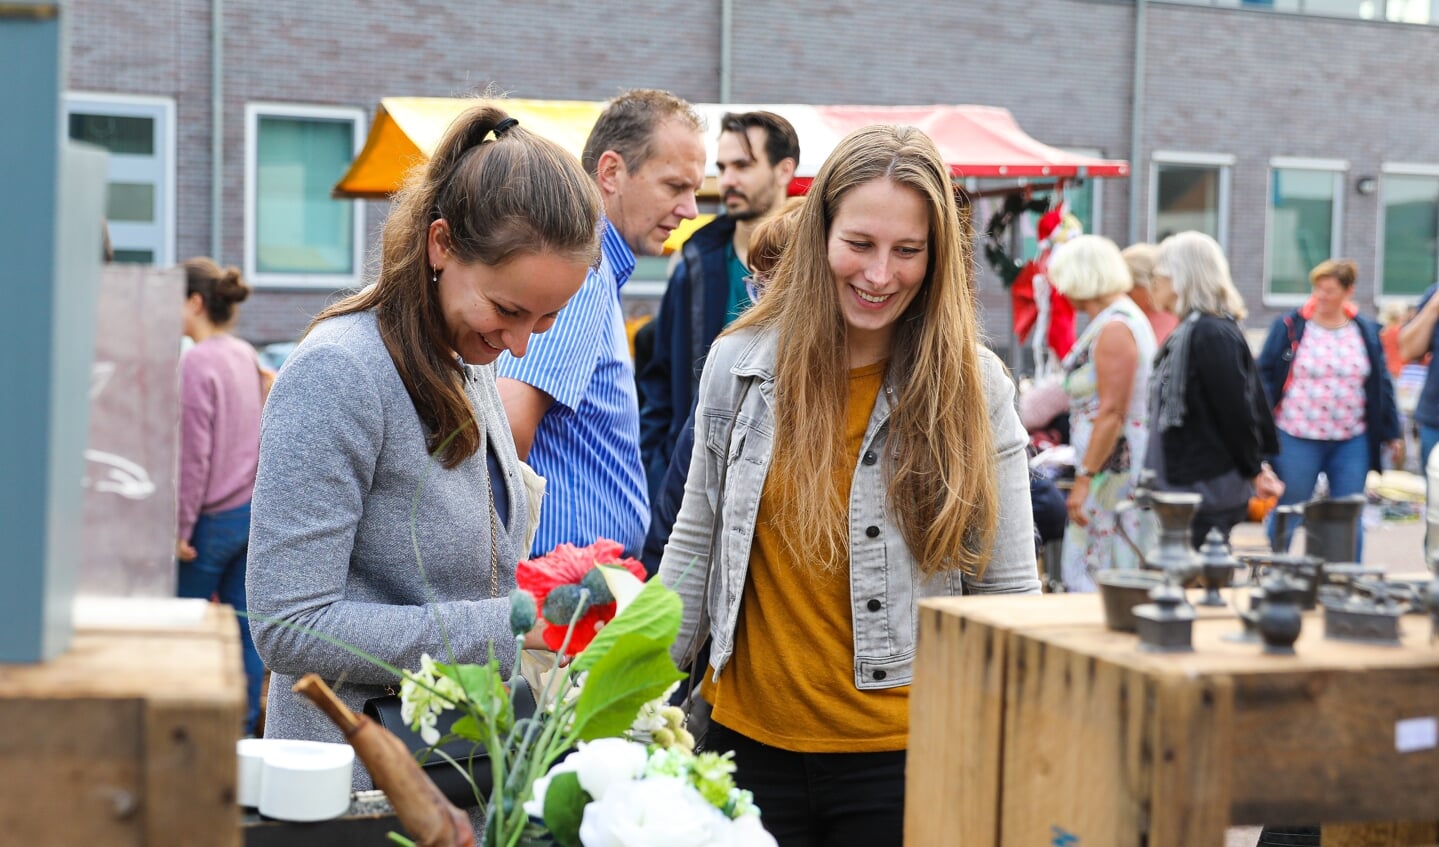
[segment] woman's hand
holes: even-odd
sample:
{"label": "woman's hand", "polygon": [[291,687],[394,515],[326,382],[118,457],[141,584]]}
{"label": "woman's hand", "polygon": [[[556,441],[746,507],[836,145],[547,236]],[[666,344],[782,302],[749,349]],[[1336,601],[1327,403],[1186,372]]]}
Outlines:
{"label": "woman's hand", "polygon": [[177,539],[176,546],[176,556],[179,561],[184,562],[189,562],[197,558],[197,552],[193,546],[187,541],[183,539]]}
{"label": "woman's hand", "polygon": [[1269,465],[1264,464],[1260,473],[1253,478],[1252,482],[1256,496],[1262,498],[1279,498],[1285,490],[1285,485],[1277,476]]}
{"label": "woman's hand", "polygon": [[1406,455],[1406,444],[1404,438],[1399,438],[1388,442],[1384,446],[1389,452],[1391,466],[1395,468],[1403,468]]}
{"label": "woman's hand", "polygon": [[1067,500],[1067,509],[1069,520],[1079,527],[1086,527],[1089,521],[1084,509],[1090,487],[1091,477],[1085,476],[1076,478]]}
{"label": "woman's hand", "polygon": [[522,643],[523,649],[548,651],[550,649],[545,642],[542,633],[546,624],[541,618],[532,629],[525,634],[524,639]]}

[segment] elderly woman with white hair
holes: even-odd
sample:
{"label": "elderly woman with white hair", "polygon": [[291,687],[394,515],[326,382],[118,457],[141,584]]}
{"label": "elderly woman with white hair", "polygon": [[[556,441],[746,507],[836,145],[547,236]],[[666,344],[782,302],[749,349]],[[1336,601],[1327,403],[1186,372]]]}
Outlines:
{"label": "elderly woman with white hair", "polygon": [[[1129,498],[1145,456],[1148,438],[1147,389],[1156,343],[1151,325],[1141,309],[1127,294],[1133,283],[1119,248],[1108,238],[1084,234],[1063,245],[1052,258],[1048,273],[1052,284],[1089,318],[1086,328],[1064,360],[1064,389],[1070,398],[1071,443],[1076,457],[1075,483],[1068,499],[1069,524],[1065,532],[1062,575],[1069,591],[1094,591],[1093,572],[1108,567],[1136,567],[1140,564],[1116,533],[1117,505]],[[1125,527],[1133,537],[1136,527]]]}
{"label": "elderly woman with white hair", "polygon": [[1207,234],[1187,230],[1161,242],[1153,273],[1153,291],[1156,304],[1179,315],[1181,321],[1158,352],[1151,382],[1150,424],[1152,433],[1145,466],[1154,472],[1154,489],[1198,493],[1203,499],[1193,524],[1192,543],[1197,549],[1210,528],[1219,528],[1227,542],[1232,527],[1246,518],[1250,496],[1279,497],[1285,487],[1263,459],[1278,452],[1276,429],[1249,345],[1238,323],[1247,313],[1219,244]]}

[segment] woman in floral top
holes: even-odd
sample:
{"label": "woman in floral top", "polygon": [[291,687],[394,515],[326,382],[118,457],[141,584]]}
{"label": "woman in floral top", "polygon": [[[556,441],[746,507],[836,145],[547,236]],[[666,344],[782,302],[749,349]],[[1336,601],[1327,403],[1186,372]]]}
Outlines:
{"label": "woman in floral top", "polygon": [[[1304,305],[1273,322],[1258,363],[1273,410],[1281,449],[1273,464],[1286,489],[1279,504],[1301,503],[1311,498],[1320,472],[1327,477],[1330,497],[1336,498],[1363,493],[1368,470],[1381,470],[1381,448],[1400,438],[1397,409],[1376,322],[1360,315],[1351,300],[1357,276],[1357,266],[1350,260],[1326,260],[1310,273],[1313,294]],[[1287,550],[1290,539],[1288,533],[1278,544]]]}
{"label": "woman in floral top", "polygon": [[[1106,238],[1090,235],[1075,238],[1056,253],[1049,267],[1050,281],[1090,319],[1086,328],[1064,361],[1064,387],[1071,399],[1071,438],[1076,460],[1075,482],[1068,501],[1069,521],[1065,536],[1062,569],[1064,582],[1070,591],[1094,591],[1092,573],[1103,568],[1139,566],[1132,553],[1116,533],[1116,505],[1129,498],[1145,455],[1148,437],[1147,412],[1148,383],[1156,345],[1153,329],[1143,311],[1126,295],[1133,283],[1128,268],[1117,246]],[[1136,527],[1126,524],[1126,528],[1133,537]]]}

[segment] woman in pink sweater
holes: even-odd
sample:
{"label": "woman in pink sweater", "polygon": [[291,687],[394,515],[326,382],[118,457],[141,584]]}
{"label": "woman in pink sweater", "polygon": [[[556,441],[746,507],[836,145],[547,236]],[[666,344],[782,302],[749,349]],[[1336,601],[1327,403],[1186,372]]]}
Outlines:
{"label": "woman in pink sweater", "polygon": [[[183,330],[195,343],[181,359],[181,440],[178,503],[177,558],[179,562],[178,594],[183,597],[216,598],[240,611],[246,610],[245,578],[252,491],[256,475],[263,387],[255,349],[228,331],[236,316],[236,304],[246,299],[250,291],[236,268],[220,268],[212,259],[201,257],[184,262],[187,280]],[[249,700],[244,732],[252,733],[257,716],[263,667],[254,646],[247,621],[240,626]]]}

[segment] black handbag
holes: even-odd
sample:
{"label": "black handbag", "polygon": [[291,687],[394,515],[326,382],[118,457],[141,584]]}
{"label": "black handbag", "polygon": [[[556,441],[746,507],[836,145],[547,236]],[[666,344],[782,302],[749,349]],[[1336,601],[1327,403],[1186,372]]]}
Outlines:
{"label": "black handbag", "polygon": [[[493,776],[484,745],[464,739],[454,739],[432,748],[401,718],[401,698],[395,695],[369,699],[363,704],[363,713],[393,734],[417,757],[424,755],[420,765],[425,774],[453,804],[460,808],[477,807],[476,794],[488,798],[493,787]],[[528,682],[522,677],[516,677],[511,693],[516,720],[533,717],[536,710],[536,699]],[[436,727],[442,736],[448,735],[453,724],[467,713],[464,709],[453,709],[440,714]],[[474,779],[476,787],[472,787],[455,763]]]}

